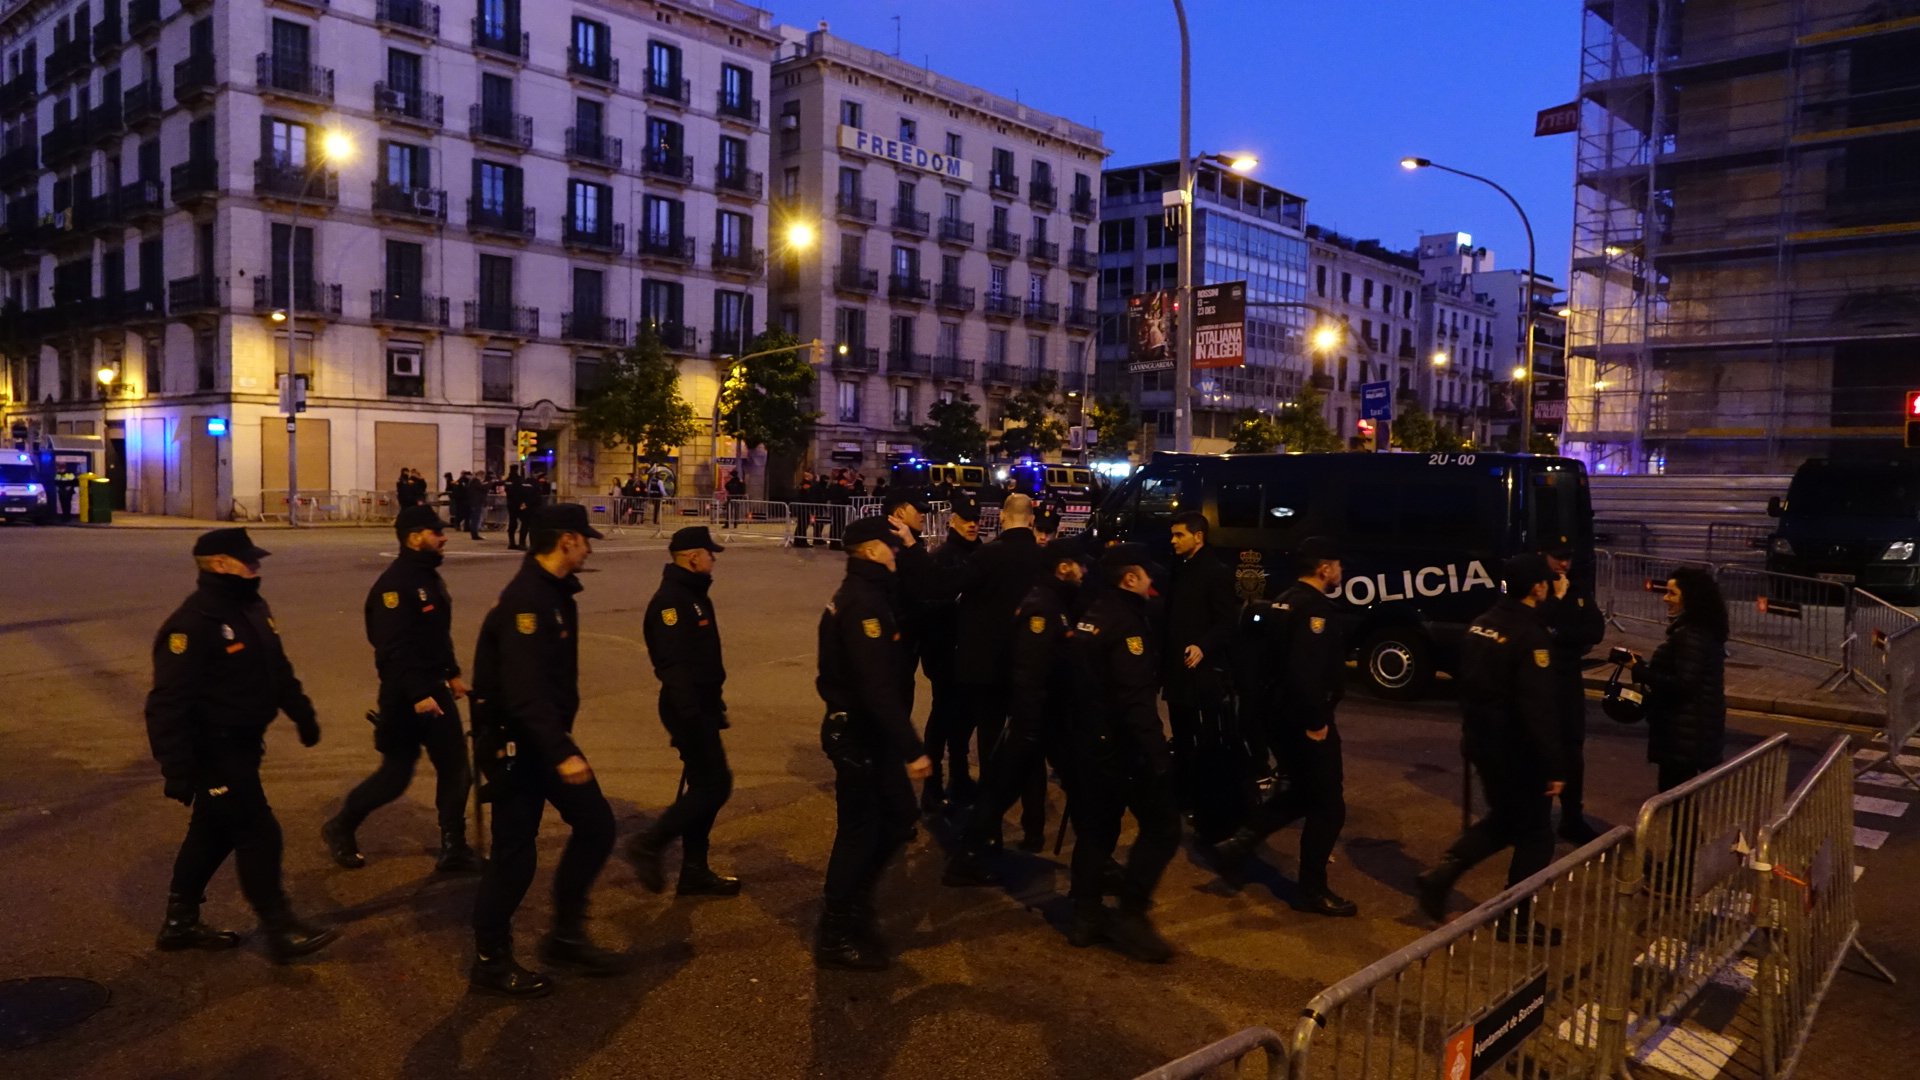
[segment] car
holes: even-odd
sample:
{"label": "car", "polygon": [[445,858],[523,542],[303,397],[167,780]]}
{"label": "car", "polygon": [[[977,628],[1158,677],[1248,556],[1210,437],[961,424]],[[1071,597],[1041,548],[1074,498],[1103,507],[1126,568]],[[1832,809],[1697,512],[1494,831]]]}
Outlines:
{"label": "car", "polygon": [[1884,600],[1902,604],[1920,603],[1920,456],[1848,459],[1810,458],[1795,471],[1785,498],[1770,499],[1767,512],[1779,522],[1768,542],[1766,567],[1770,572],[1829,581],[1864,590]]}

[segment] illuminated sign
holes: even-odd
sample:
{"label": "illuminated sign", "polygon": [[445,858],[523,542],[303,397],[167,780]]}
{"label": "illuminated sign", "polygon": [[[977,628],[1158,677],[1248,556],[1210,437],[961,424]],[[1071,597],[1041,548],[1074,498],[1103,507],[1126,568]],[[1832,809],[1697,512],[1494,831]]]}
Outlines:
{"label": "illuminated sign", "polygon": [[963,159],[933,152],[912,143],[873,135],[859,128],[841,125],[839,129],[839,147],[893,163],[907,166],[966,183],[972,183],[973,169],[971,163]]}
{"label": "illuminated sign", "polygon": [[216,438],[228,435],[228,422],[225,417],[211,416],[206,419],[206,434]]}

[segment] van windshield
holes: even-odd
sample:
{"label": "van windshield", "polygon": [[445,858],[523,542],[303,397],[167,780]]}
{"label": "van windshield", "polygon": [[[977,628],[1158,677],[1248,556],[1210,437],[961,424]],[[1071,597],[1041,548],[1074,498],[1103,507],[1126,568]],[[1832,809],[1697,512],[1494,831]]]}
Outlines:
{"label": "van windshield", "polygon": [[1911,517],[1920,506],[1920,474],[1901,468],[1830,464],[1808,464],[1797,473],[1789,488],[1788,506],[1792,513],[1828,517]]}
{"label": "van windshield", "polygon": [[21,464],[12,463],[10,464],[0,464],[0,484],[15,485],[34,483],[35,479],[33,466]]}

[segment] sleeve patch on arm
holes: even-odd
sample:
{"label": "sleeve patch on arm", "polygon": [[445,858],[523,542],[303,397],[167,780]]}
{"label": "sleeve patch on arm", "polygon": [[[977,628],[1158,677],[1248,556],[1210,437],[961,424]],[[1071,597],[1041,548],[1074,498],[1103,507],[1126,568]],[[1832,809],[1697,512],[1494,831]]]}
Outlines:
{"label": "sleeve patch on arm", "polygon": [[1550,659],[1549,650],[1543,649],[1537,649],[1532,651],[1533,660],[1536,666],[1540,668],[1545,669],[1549,667]]}
{"label": "sleeve patch on arm", "polygon": [[661,619],[664,625],[671,627],[677,625],[678,619],[677,608],[662,608],[661,615]]}
{"label": "sleeve patch on arm", "polygon": [[518,633],[525,635],[531,635],[535,633],[537,626],[537,619],[535,613],[518,613],[515,617],[515,627]]}
{"label": "sleeve patch on arm", "polygon": [[861,624],[863,632],[868,638],[877,639],[881,637],[882,630],[880,620],[876,618],[864,619]]}
{"label": "sleeve patch on arm", "polygon": [[399,601],[399,594],[394,591],[383,592],[381,597],[382,603],[387,609],[397,609]]}
{"label": "sleeve patch on arm", "polygon": [[175,655],[183,655],[188,645],[188,636],[183,633],[173,633],[168,636],[168,647],[170,652]]}
{"label": "sleeve patch on arm", "polygon": [[1144,654],[1144,639],[1140,636],[1128,636],[1125,640],[1125,644],[1132,655],[1139,656]]}

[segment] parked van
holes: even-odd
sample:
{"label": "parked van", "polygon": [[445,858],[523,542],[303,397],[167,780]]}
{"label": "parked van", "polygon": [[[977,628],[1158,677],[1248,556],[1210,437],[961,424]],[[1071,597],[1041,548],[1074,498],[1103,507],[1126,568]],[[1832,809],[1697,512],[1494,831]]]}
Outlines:
{"label": "parked van", "polygon": [[1771,498],[1767,511],[1779,521],[1769,544],[1766,564],[1768,571],[1840,582],[1903,604],[1920,600],[1920,458],[1837,459],[1816,458],[1805,461],[1795,473],[1785,499]]}
{"label": "parked van", "polygon": [[1084,513],[1090,511],[1098,493],[1102,490],[1100,479],[1092,470],[1083,466],[1052,463],[1022,462],[1008,467],[1008,491],[1061,503],[1066,513]]}
{"label": "parked van", "polygon": [[1158,454],[1103,501],[1089,529],[1098,540],[1140,540],[1170,556],[1169,524],[1175,516],[1196,510],[1210,520],[1209,549],[1234,568],[1242,600],[1271,598],[1297,578],[1292,552],[1307,536],[1327,536],[1341,547],[1344,575],[1340,596],[1350,607],[1349,639],[1363,676],[1383,697],[1416,698],[1457,662],[1458,642],[1467,625],[1496,601],[1501,565],[1511,555],[1535,551],[1544,540],[1565,537],[1574,546],[1574,578],[1591,583],[1595,565],[1589,483],[1582,463],[1566,458],[1470,452],[1453,454],[1374,453],[1218,455]]}
{"label": "parked van", "polygon": [[889,487],[896,491],[932,492],[938,490],[973,491],[988,485],[988,469],[985,465],[954,463],[938,463],[922,459],[911,459],[894,464],[889,471]]}

